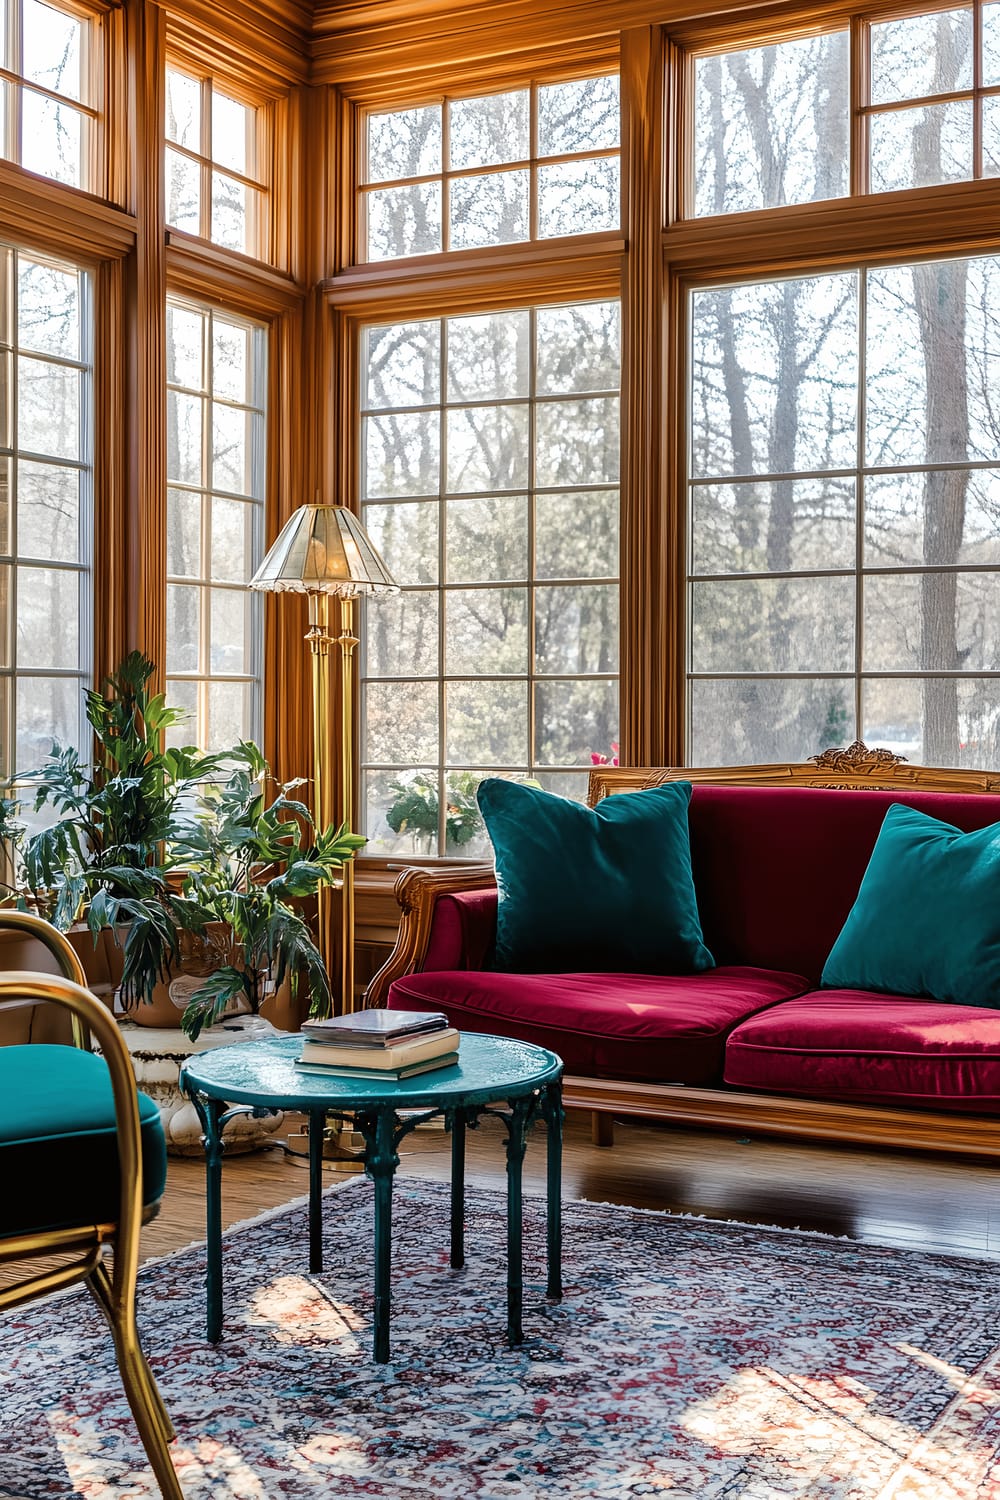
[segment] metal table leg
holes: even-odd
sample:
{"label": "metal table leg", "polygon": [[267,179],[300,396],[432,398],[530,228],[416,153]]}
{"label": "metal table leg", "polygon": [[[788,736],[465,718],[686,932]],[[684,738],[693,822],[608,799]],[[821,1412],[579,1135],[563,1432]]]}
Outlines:
{"label": "metal table leg", "polygon": [[561,1301],[562,1293],[561,1258],[562,1240],[561,1211],[561,1181],[563,1112],[561,1082],[557,1081],[543,1089],[541,1111],[547,1127],[547,1298]]}
{"label": "metal table leg", "polygon": [[451,1113],[451,1227],[450,1264],[453,1269],[461,1269],[465,1263],[464,1236],[465,1188],[465,1154],[466,1118],[461,1106]]}
{"label": "metal table leg", "polygon": [[309,1269],[311,1273],[321,1273],[323,1269],[322,1171],[326,1115],[324,1111],[314,1111],[309,1114]]}
{"label": "metal table leg", "polygon": [[224,1101],[199,1096],[195,1091],[190,1095],[202,1124],[206,1166],[206,1263],[207,1339],[215,1343],[221,1338],[223,1314],[222,1248],[222,1207],[221,1203],[223,1143],[221,1129],[221,1117],[225,1109]]}
{"label": "metal table leg", "polygon": [[390,1272],[391,1268],[392,1195],[394,1173],[399,1163],[395,1140],[396,1116],[392,1107],[384,1107],[358,1115],[356,1121],[364,1136],[366,1144],[365,1171],[374,1184],[375,1208],[374,1248],[375,1274],[373,1355],[377,1363],[388,1363],[391,1296]]}
{"label": "metal table leg", "polygon": [[522,1324],[523,1282],[522,1170],[526,1148],[528,1127],[535,1103],[532,1097],[512,1101],[506,1123],[508,1241],[507,1309],[507,1333],[509,1345],[514,1346],[524,1341]]}

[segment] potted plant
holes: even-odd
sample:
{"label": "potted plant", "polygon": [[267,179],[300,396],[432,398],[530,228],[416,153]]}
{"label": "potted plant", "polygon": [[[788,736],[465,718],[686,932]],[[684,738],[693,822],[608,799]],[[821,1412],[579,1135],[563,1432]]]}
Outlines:
{"label": "potted plant", "polygon": [[163,696],[148,691],[154,667],[140,652],[132,652],[105,683],[105,691],[86,693],[86,715],[96,741],[93,761],[83,761],[76,749],[55,744],[41,767],[18,778],[34,792],[34,810],[54,812],[55,820],[22,843],[23,879],[38,910],[64,932],[82,918],[97,945],[110,932],[123,952],[117,993],[126,1012],[149,1002],[181,957],[185,934],[196,934],[204,928],[205,916],[179,886],[175,844],[190,815],[189,809],[204,779],[219,772],[224,757],[189,747],[165,747],[164,735],[184,717],[182,711],[167,707]]}
{"label": "potted plant", "polygon": [[317,831],[309,809],[292,795],[302,781],[293,781],[276,787],[260,750],[248,742],[238,746],[241,762],[224,779],[201,792],[198,813],[175,847],[188,869],[184,892],[212,924],[211,935],[203,938],[217,960],[213,972],[192,992],[181,1023],[191,1040],[234,1008],[258,1016],[265,999],[288,979],[294,997],[301,975],[309,985],[312,1013],[322,1015],[329,1012],[331,998],[329,979],[323,958],[313,940],[298,903],[337,882],[341,867],[367,842],[351,832],[346,824]]}

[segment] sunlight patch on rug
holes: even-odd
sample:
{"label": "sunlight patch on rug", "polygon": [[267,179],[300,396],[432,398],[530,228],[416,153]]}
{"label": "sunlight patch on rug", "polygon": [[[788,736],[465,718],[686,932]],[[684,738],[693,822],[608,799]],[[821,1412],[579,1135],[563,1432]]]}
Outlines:
{"label": "sunlight patch on rug", "polygon": [[[380,1497],[384,1500],[626,1500],[646,1496],[719,1500],[1000,1500],[1000,1276],[994,1264],[579,1202],[566,1207],[563,1304],[544,1299],[544,1211],[535,1200],[526,1202],[526,1346],[512,1352],[505,1344],[505,1205],[503,1195],[483,1189],[469,1192],[466,1269],[448,1267],[448,1188],[404,1179],[397,1184],[393,1261],[392,1364],[371,1362],[372,1196],[363,1181],[329,1195],[325,1207],[327,1272],[307,1275],[307,1215],[302,1205],[240,1228],[226,1238],[226,1323],[217,1348],[204,1341],[204,1250],[198,1246],[145,1268],[141,1276],[140,1319],[147,1350],[179,1434],[173,1455],[188,1500],[298,1500],[302,1497]],[[156,1493],[120,1388],[109,1337],[88,1297],[75,1293],[10,1313],[0,1327],[0,1497],[34,1500],[155,1500]]]}

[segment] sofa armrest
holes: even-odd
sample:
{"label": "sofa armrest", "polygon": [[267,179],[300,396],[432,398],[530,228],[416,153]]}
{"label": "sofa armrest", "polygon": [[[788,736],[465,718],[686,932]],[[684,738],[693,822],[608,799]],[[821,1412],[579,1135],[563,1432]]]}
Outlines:
{"label": "sofa armrest", "polygon": [[491,946],[495,931],[496,889],[493,865],[478,865],[443,869],[407,868],[397,879],[394,892],[402,912],[397,940],[392,953],[372,979],[365,994],[365,1007],[384,1007],[391,983],[405,975],[427,969],[474,969],[481,966]]}

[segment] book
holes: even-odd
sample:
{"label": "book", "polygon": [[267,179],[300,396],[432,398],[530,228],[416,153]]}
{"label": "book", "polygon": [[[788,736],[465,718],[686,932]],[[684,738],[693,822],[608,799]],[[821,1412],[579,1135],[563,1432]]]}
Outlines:
{"label": "book", "polygon": [[327,1064],[318,1064],[297,1060],[294,1066],[304,1073],[331,1078],[354,1078],[381,1081],[398,1082],[414,1076],[455,1065],[459,1060],[459,1051],[452,1051],[439,1057],[428,1059],[395,1069],[381,1069],[359,1068]]}
{"label": "book", "polygon": [[335,1048],[305,1037],[299,1059],[319,1066],[360,1067],[383,1071],[389,1071],[430,1059],[456,1050],[459,1043],[459,1032],[452,1028],[444,1028],[438,1031],[405,1039],[390,1047],[354,1046],[339,1046]]}
{"label": "book", "polygon": [[391,1010],[374,1008],[347,1015],[303,1022],[301,1031],[312,1040],[330,1046],[349,1046],[361,1044],[371,1046],[389,1046],[402,1038],[445,1029],[448,1025],[447,1017],[442,1013]]}

